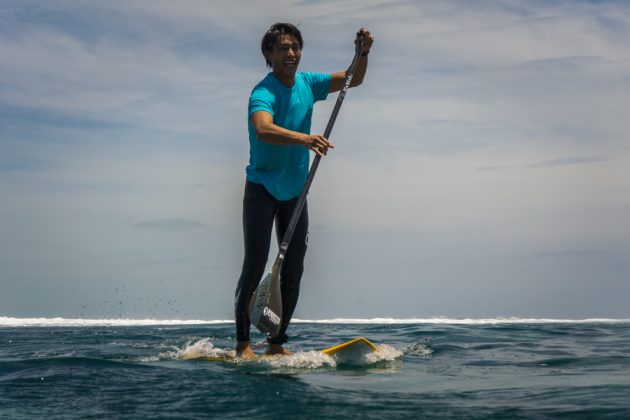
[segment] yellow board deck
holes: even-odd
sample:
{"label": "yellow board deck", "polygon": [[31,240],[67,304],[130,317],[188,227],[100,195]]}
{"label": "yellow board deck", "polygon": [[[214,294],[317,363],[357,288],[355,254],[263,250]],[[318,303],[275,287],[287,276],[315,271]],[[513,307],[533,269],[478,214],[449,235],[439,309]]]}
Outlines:
{"label": "yellow board deck", "polygon": [[341,355],[350,352],[360,354],[365,354],[377,351],[377,347],[372,343],[368,340],[362,337],[359,337],[344,343],[320,351],[323,353],[330,356]]}

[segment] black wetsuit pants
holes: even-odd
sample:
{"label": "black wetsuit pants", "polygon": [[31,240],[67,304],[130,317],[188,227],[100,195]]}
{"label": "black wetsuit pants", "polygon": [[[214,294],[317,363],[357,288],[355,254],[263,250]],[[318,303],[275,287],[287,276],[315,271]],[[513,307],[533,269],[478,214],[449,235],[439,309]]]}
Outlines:
{"label": "black wetsuit pants", "polygon": [[[288,225],[298,198],[281,202],[276,199],[260,184],[246,181],[243,205],[243,223],[245,252],[242,270],[235,293],[235,313],[237,341],[250,341],[250,320],[248,314],[249,303],[258,284],[264,275],[269,252],[273,225],[275,219],[277,239],[280,243]],[[284,259],[281,274],[281,291],[283,312],[281,329],[277,337],[270,339],[272,343],[281,344],[287,341],[286,331],[298,300],[300,282],[303,271],[303,264],[308,242],[308,217],[307,208],[305,204],[290,244]]]}

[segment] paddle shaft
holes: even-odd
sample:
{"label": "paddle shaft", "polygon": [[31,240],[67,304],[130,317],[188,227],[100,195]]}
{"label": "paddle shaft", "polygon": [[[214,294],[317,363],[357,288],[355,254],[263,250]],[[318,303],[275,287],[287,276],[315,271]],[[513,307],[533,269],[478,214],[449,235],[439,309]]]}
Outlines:
{"label": "paddle shaft", "polygon": [[[322,156],[318,154],[316,154],[308,174],[306,182],[294,209],[288,226],[282,240],[276,262],[281,265],[290,243],[298,221],[301,215],[310,187],[312,183],[320,161]],[[361,41],[356,49],[355,55],[346,73],[346,77],[344,85],[339,94],[323,136],[328,140],[340,109],[345,97],[346,93],[349,88],[360,57],[363,47],[363,41]]]}

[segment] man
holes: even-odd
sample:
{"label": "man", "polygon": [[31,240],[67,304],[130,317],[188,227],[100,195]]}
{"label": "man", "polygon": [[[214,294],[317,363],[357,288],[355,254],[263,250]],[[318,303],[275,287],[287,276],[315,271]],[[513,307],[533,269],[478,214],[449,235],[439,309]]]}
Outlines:
{"label": "man", "polygon": [[[248,120],[250,159],[246,171],[246,183],[243,204],[243,221],[245,250],[244,263],[235,294],[235,311],[237,338],[236,352],[238,357],[255,358],[250,343],[250,324],[248,309],[253,294],[264,273],[269,251],[273,223],[275,219],[277,240],[281,241],[307,177],[309,168],[309,150],[323,156],[333,145],[323,136],[310,134],[312,110],[315,102],[326,99],[328,94],[342,89],[347,71],[326,74],[297,72],[302,52],[303,42],[300,31],[290,23],[275,23],[264,35],[261,45],[262,53],[271,72],[254,88],[249,99]],[[282,321],[278,336],[269,340],[267,354],[292,354],[281,346],[288,340],[286,332],[297,302],[308,238],[308,213],[305,205],[285,257],[281,273]],[[363,38],[364,44],[351,86],[361,85],[367,68],[368,54],[375,37],[363,27],[357,34],[355,45]]]}

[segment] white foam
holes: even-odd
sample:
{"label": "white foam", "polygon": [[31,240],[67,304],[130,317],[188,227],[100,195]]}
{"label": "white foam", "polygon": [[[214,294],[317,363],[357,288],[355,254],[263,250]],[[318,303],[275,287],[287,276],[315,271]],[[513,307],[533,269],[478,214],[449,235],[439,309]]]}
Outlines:
{"label": "white foam", "polygon": [[182,348],[166,354],[168,356],[172,358],[185,360],[203,358],[235,358],[235,350],[232,350],[220,348],[216,348],[209,338],[205,338],[193,343],[189,342]]}
{"label": "white foam", "polygon": [[402,324],[443,324],[466,325],[484,325],[507,324],[535,324],[558,323],[630,323],[630,319],[616,319],[600,318],[578,319],[564,319],[530,318],[506,317],[473,319],[475,318],[452,318],[442,317],[420,318],[386,318],[371,318],[367,319],[355,318],[339,318],[315,320],[297,319],[292,320],[292,323],[310,323],[333,324],[375,324],[379,325]]}
{"label": "white foam", "polygon": [[409,345],[402,349],[402,354],[409,356],[414,356],[418,357],[427,358],[432,357],[433,351],[427,344],[426,339],[421,341],[415,342]]}
{"label": "white foam", "polygon": [[190,325],[226,324],[235,322],[232,320],[172,320],[150,319],[97,319],[65,318],[58,317],[50,318],[27,318],[5,317],[0,317],[0,326],[11,327],[20,327],[45,326],[56,327],[73,327],[114,326],[158,326],[162,325],[167,326]]}
{"label": "white foam", "polygon": [[223,359],[228,362],[243,366],[277,369],[305,369],[334,368],[339,364],[361,366],[381,365],[399,361],[405,355],[402,351],[385,344],[377,345],[377,351],[362,355],[358,355],[349,360],[340,361],[317,350],[300,350],[289,356],[273,357],[262,357],[252,360],[241,358],[236,358],[234,350],[215,347],[210,338],[205,338],[194,342],[189,342],[181,348],[176,348],[172,351],[163,353],[156,357],[147,358],[146,361],[162,360],[166,359],[191,360],[209,358]]}
{"label": "white foam", "polygon": [[[474,319],[476,318],[454,318],[442,317],[420,318],[397,318],[380,317],[376,318],[341,318],[319,319],[293,319],[291,323],[338,324],[371,325],[408,324],[437,324],[470,325],[524,324],[566,323],[570,324],[593,323],[630,323],[630,319],[591,318],[587,319],[560,319],[503,317]],[[37,326],[64,327],[133,326],[161,326],[202,325],[232,324],[234,320],[182,320],[174,319],[170,320],[162,319],[99,319],[65,318],[58,317],[50,318],[28,318],[0,317],[0,327],[33,327]]]}
{"label": "white foam", "polygon": [[172,359],[189,360],[209,358],[226,359],[224,360],[235,364],[256,367],[275,368],[285,368],[312,369],[324,367],[335,367],[336,363],[334,359],[318,351],[299,351],[290,356],[274,357],[263,357],[252,360],[241,358],[236,358],[235,350],[215,347],[210,338],[205,338],[195,342],[189,342],[180,349],[176,349],[170,352],[162,353],[158,359]]}
{"label": "white foam", "polygon": [[375,351],[366,355],[366,362],[368,365],[373,364],[385,362],[393,362],[399,360],[404,356],[403,352],[389,345],[385,344],[378,344],[377,347],[377,351]]}
{"label": "white foam", "polygon": [[303,351],[298,351],[291,355],[279,357],[265,357],[252,360],[240,359],[236,359],[235,362],[241,365],[277,369],[305,369],[334,368],[340,365],[358,366],[362,367],[379,366],[391,366],[400,362],[403,356],[403,352],[389,345],[382,344],[377,346],[377,351],[364,354],[358,354],[338,360],[335,356],[329,356],[317,350]]}
{"label": "white foam", "polygon": [[241,364],[250,365],[254,365],[267,368],[280,369],[313,369],[329,367],[335,367],[337,364],[333,358],[319,351],[312,350],[310,351],[300,351],[288,356],[259,358],[254,360],[247,360],[241,359],[237,362]]}

